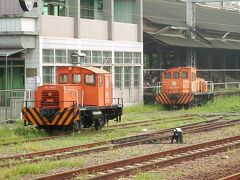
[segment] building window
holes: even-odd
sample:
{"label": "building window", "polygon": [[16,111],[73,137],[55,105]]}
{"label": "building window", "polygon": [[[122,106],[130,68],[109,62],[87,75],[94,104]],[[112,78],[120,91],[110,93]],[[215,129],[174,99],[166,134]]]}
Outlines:
{"label": "building window", "polygon": [[118,64],[122,64],[123,62],[123,52],[115,52],[115,63]]}
{"label": "building window", "polygon": [[132,62],[132,52],[124,52],[124,63],[127,64],[131,64]]}
{"label": "building window", "polygon": [[140,83],[140,69],[142,68],[138,67],[134,67],[134,87],[139,87]]}
{"label": "building window", "polygon": [[111,67],[109,66],[104,66],[103,69],[111,73],[112,71]]}
{"label": "building window", "polygon": [[133,63],[136,64],[141,64],[141,52],[134,52],[133,55]]}
{"label": "building window", "polygon": [[132,4],[134,4],[133,0],[115,0],[114,3],[114,20],[117,22],[132,23],[133,21],[133,9],[134,5]]}
{"label": "building window", "polygon": [[43,84],[48,83],[54,83],[54,77],[55,79],[54,74],[54,67],[52,66],[43,66]]}
{"label": "building window", "polygon": [[115,67],[115,87],[117,88],[121,88],[122,84],[122,67]]}
{"label": "building window", "polygon": [[52,49],[43,49],[43,62],[46,63],[54,63],[54,50]]}
{"label": "building window", "polygon": [[78,57],[74,56],[71,55],[75,53],[77,54],[78,52],[78,50],[68,50],[68,63],[72,64],[74,62],[78,62]]}
{"label": "building window", "polygon": [[66,50],[55,50],[55,57],[56,63],[67,63],[66,52]]}
{"label": "building window", "polygon": [[80,51],[86,55],[85,60],[85,64],[91,64],[91,51]]}
{"label": "building window", "polygon": [[67,9],[65,0],[58,0],[60,1],[52,0],[44,0],[43,3],[43,15],[47,15],[62,16],[66,16],[66,9]]}
{"label": "building window", "polygon": [[81,18],[90,19],[94,19],[94,0],[81,0]]}
{"label": "building window", "polygon": [[110,51],[103,51],[103,63],[106,64],[112,64],[112,52]]}
{"label": "building window", "polygon": [[95,64],[93,63],[98,64],[102,64],[102,52],[100,51],[92,51],[92,63]]}
{"label": "building window", "polygon": [[131,73],[132,75],[131,70],[132,72],[132,67],[124,67],[124,87],[126,88],[127,86],[127,88],[131,87]]}

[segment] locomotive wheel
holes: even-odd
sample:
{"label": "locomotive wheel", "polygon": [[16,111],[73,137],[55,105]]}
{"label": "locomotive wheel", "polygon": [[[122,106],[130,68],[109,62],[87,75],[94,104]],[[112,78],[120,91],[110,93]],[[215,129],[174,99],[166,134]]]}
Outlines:
{"label": "locomotive wheel", "polygon": [[97,130],[97,131],[102,129],[103,125],[104,127],[104,122],[103,124],[102,119],[98,120],[95,120],[94,123],[95,130]]}

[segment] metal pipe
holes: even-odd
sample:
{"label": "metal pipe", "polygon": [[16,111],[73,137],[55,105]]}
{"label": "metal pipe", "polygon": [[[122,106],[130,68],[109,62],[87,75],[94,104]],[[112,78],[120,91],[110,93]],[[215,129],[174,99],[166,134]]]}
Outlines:
{"label": "metal pipe", "polygon": [[5,63],[5,67],[6,73],[5,71],[6,76],[5,80],[6,78],[5,84],[5,88],[7,91],[7,83],[8,79],[7,74],[8,73],[7,70],[7,65],[8,55],[6,53]]}

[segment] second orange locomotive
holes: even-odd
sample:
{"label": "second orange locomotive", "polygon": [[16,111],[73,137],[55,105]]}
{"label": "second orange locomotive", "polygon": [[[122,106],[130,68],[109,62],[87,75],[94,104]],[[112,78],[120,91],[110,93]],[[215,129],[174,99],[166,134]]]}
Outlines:
{"label": "second orange locomotive", "polygon": [[156,101],[163,105],[167,107],[167,108],[175,106],[179,107],[184,106],[188,107],[195,104],[197,105],[208,101],[213,99],[212,85],[211,82],[208,82],[203,79],[196,76],[196,68],[192,67],[173,67],[163,71],[162,75],[162,79],[160,87],[160,91],[156,96]]}
{"label": "second orange locomotive", "polygon": [[58,67],[56,70],[56,84],[48,84],[38,87],[35,91],[34,100],[34,104],[30,106],[31,102],[25,101],[22,110],[22,115],[25,125],[33,125],[47,130],[58,129],[69,129],[74,127],[79,130],[83,127],[87,128],[93,126],[98,130],[104,126],[110,119],[114,119],[121,120],[123,103],[118,101],[118,103],[113,105],[112,88],[112,83],[111,74],[105,70],[93,67],[64,66],[66,67]]}

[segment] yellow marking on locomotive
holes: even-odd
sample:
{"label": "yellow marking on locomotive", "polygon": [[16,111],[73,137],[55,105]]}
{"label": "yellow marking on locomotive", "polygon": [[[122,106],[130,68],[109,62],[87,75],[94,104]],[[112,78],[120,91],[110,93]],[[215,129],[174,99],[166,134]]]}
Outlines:
{"label": "yellow marking on locomotive", "polygon": [[[48,125],[50,125],[49,121],[44,117],[40,117],[38,116],[40,115],[37,116],[41,119],[39,120],[43,119],[44,122]],[[38,108],[36,108],[36,111],[39,113],[37,114],[40,114],[40,109]]]}
{"label": "yellow marking on locomotive", "polygon": [[71,110],[71,108],[67,108],[67,110],[62,117],[58,124],[58,125],[62,125],[63,122]]}
{"label": "yellow marking on locomotive", "polygon": [[30,121],[32,125],[36,125],[37,124],[31,116],[27,111],[27,108],[23,108],[24,113],[26,116],[25,115],[26,120]]}
{"label": "yellow marking on locomotive", "polygon": [[64,110],[66,108],[61,108],[59,112],[55,117],[51,124],[54,125],[55,125],[61,114]]}
{"label": "yellow marking on locomotive", "polygon": [[73,112],[73,114],[72,112],[68,119],[65,123],[65,125],[69,125],[75,114],[77,113],[78,109],[76,107]]}
{"label": "yellow marking on locomotive", "polygon": [[[43,123],[41,119],[40,120],[37,114],[36,114],[33,108],[29,108],[30,112],[32,113],[33,117],[35,117],[36,121],[37,121],[39,125],[43,125]],[[33,119],[34,119],[34,118],[33,118]]]}

